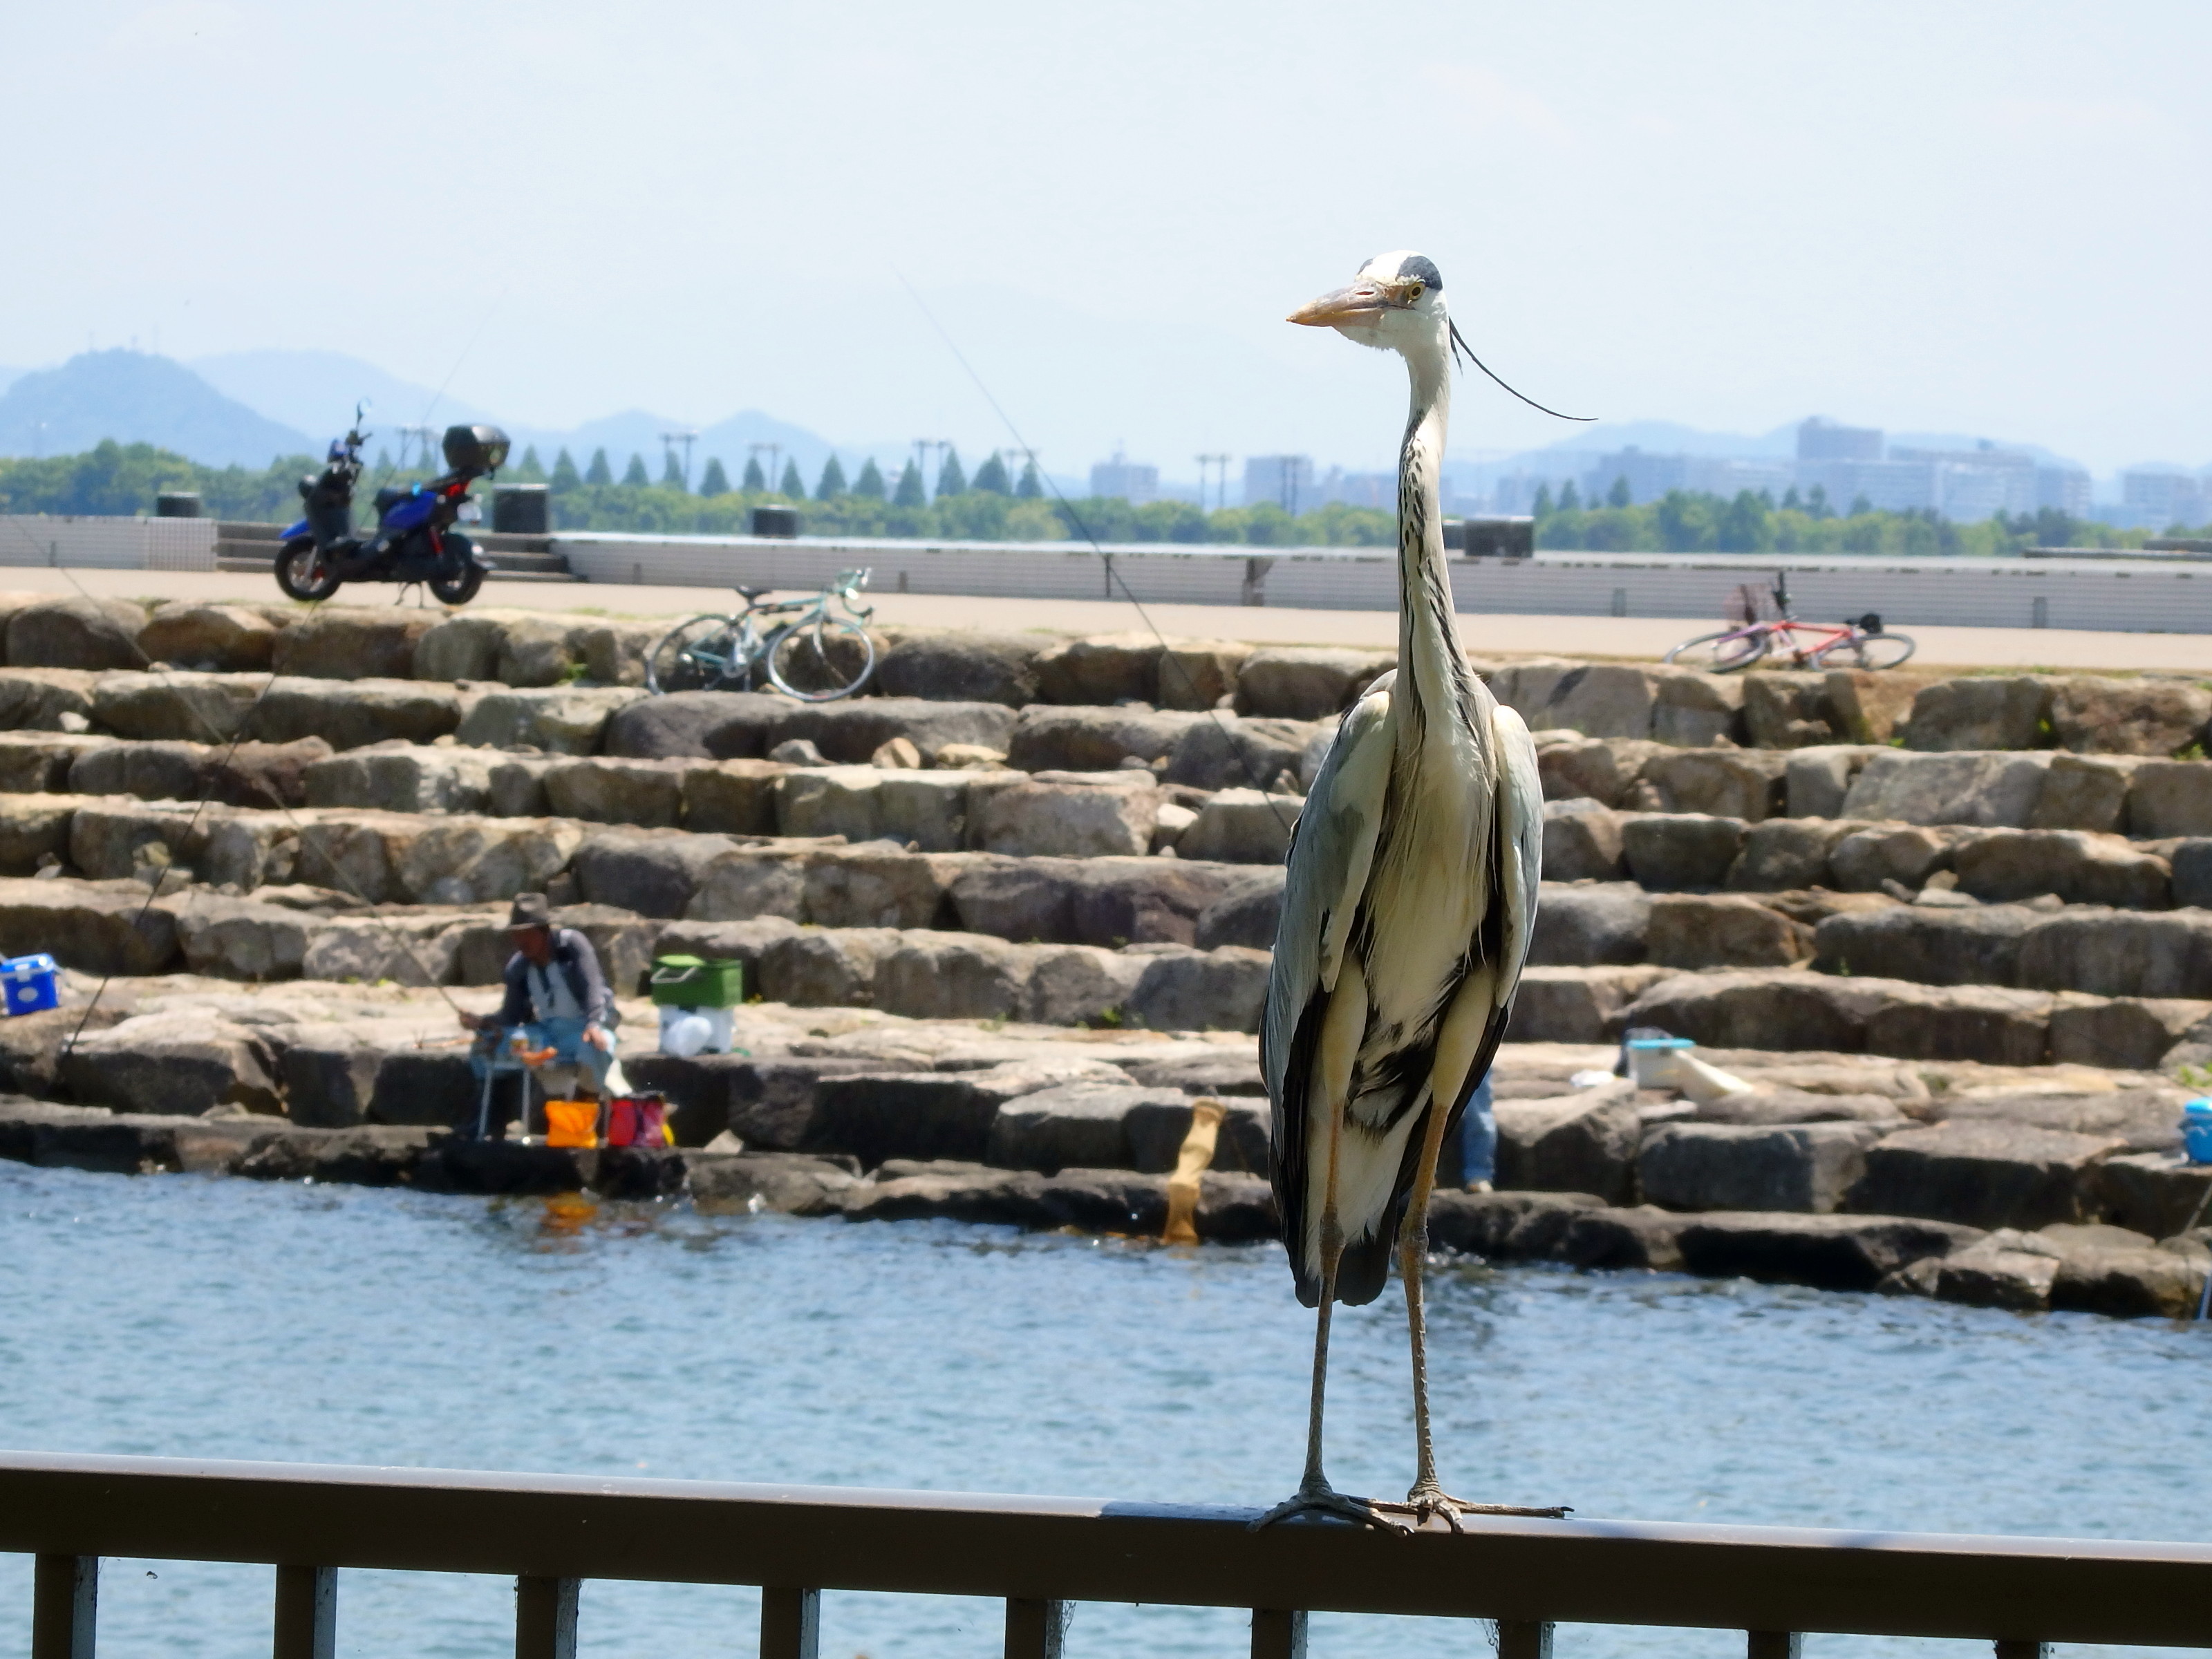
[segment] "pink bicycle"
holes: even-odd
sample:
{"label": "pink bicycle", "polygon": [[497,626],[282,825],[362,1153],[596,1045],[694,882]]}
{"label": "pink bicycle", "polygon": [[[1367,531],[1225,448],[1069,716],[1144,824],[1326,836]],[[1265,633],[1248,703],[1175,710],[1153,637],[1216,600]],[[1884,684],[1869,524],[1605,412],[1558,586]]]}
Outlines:
{"label": "pink bicycle", "polygon": [[1878,670],[1897,667],[1911,658],[1917,646],[1911,637],[1885,629],[1878,612],[1833,625],[1807,623],[1791,617],[1785,574],[1778,573],[1773,584],[1743,584],[1733,590],[1724,610],[1733,627],[1687,641],[1668,651],[1662,660],[1722,673],[1743,671],[1780,650],[1801,667]]}

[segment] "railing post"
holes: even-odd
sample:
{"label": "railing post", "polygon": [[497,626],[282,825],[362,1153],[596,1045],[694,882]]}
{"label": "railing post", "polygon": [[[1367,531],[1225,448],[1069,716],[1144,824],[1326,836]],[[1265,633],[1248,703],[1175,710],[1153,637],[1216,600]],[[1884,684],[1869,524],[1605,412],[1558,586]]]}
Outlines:
{"label": "railing post", "polygon": [[1006,1603],[1004,1659],[1061,1659],[1069,1610],[1068,1603],[1060,1601],[1010,1598]]}
{"label": "railing post", "polygon": [[764,1586],[762,1595],[760,1659],[818,1659],[820,1591]]}
{"label": "railing post", "polygon": [[1799,1632],[1755,1631],[1747,1632],[1747,1659],[1802,1659],[1802,1637]]}
{"label": "railing post", "polygon": [[2039,1640],[2000,1638],[1994,1643],[1995,1659],[2050,1659],[2051,1644]]}
{"label": "railing post", "polygon": [[1552,1659],[1554,1626],[1549,1620],[1502,1620],[1498,1621],[1497,1659]]}
{"label": "railing post", "polygon": [[515,1659],[575,1659],[578,1603],[580,1580],[572,1577],[545,1577],[524,1576],[517,1578]]}
{"label": "railing post", "polygon": [[1250,1649],[1251,1659],[1306,1659],[1308,1646],[1308,1615],[1306,1612],[1255,1608],[1252,1616]]}
{"label": "railing post", "polygon": [[334,1659],[337,1570],[332,1567],[279,1565],[276,1570],[273,1659]]}
{"label": "railing post", "polygon": [[35,1557],[32,1650],[32,1659],[94,1659],[99,1557],[42,1553]]}

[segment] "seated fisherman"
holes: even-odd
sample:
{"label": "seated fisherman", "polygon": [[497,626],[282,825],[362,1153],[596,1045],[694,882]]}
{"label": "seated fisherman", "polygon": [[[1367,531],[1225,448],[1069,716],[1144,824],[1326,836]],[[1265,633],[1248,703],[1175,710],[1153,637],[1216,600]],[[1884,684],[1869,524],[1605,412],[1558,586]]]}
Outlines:
{"label": "seated fisherman", "polygon": [[511,909],[507,933],[516,947],[504,970],[505,996],[499,1011],[491,1016],[460,1015],[463,1026],[484,1035],[471,1051],[471,1066],[481,1079],[492,1070],[500,1047],[518,1031],[531,1051],[554,1050],[553,1064],[590,1073],[594,1092],[604,1096],[614,1056],[617,1011],[591,943],[580,931],[553,926],[550,906],[544,894],[518,895]]}

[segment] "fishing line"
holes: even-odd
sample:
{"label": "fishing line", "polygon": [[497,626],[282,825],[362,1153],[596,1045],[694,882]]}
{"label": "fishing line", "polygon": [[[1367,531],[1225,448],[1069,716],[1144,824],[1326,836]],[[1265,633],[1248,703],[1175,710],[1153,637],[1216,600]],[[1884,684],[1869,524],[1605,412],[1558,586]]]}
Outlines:
{"label": "fishing line", "polygon": [[[1162,665],[1172,662],[1188,692],[1195,694],[1197,687],[1144,605],[1114,565],[1114,562],[1053,478],[1038,468],[1038,475],[1079,536],[1088,542],[1101,562],[1109,582],[1116,585],[1162,648]],[[892,266],[893,274],[985,398],[1035,468],[1035,453],[1012,418],[947,331],[901,271]],[[1286,836],[1293,833],[1294,823],[1283,817],[1272,784],[1261,781],[1247,754],[1221,719],[1218,708],[1208,704],[1206,710],[1253,787],[1260,793]]]}

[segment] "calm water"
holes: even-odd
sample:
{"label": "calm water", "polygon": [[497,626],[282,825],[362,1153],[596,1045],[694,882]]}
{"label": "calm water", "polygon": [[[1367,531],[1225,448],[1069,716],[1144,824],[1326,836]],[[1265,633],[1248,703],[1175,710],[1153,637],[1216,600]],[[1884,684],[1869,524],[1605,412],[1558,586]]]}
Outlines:
{"label": "calm water", "polygon": [[[860,1226],[639,1207],[483,1200],[174,1176],[131,1179],[0,1165],[0,1389],[12,1408],[4,1443],[22,1448],[1001,1491],[1263,1504],[1291,1488],[1299,1463],[1310,1329],[1273,1247],[1186,1253],[933,1224]],[[1432,1305],[1445,1484],[1468,1496],[1573,1503],[1583,1516],[2203,1540],[2212,1534],[2212,1449],[2203,1391],[2212,1328],[2002,1314],[1747,1285],[1457,1267],[1437,1274]],[[100,1614],[102,1657],[266,1654],[268,1570],[137,1561],[108,1564]],[[1347,1489],[1395,1494],[1413,1468],[1401,1305],[1395,1295],[1340,1319],[1333,1376],[1331,1474]],[[349,1656],[502,1656],[513,1650],[507,1584],[469,1577],[347,1573],[340,1582],[340,1651]],[[582,1647],[596,1659],[750,1653],[757,1602],[740,1589],[590,1583],[584,1590]],[[1000,1650],[998,1603],[836,1595],[825,1600],[824,1656],[979,1659]],[[1242,1655],[1244,1621],[1229,1612],[1085,1606],[1075,1617],[1071,1655]],[[1316,1655],[1481,1653],[1480,1627],[1465,1623],[1316,1620]],[[1736,1635],[1563,1629],[1561,1656],[1740,1656]],[[1978,1644],[1814,1639],[1814,1656],[1986,1655]],[[27,1639],[28,1563],[0,1556],[0,1647]]]}

